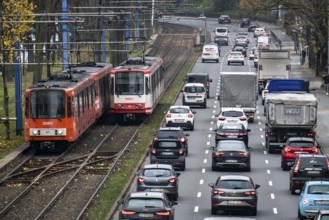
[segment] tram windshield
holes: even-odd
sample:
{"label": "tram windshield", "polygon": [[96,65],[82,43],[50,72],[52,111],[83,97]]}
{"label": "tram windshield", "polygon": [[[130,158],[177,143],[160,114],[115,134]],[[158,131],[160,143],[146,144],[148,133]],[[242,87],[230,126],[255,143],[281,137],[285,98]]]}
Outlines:
{"label": "tram windshield", "polygon": [[117,72],[115,76],[115,94],[118,95],[143,95],[144,93],[144,73],[142,72]]}
{"label": "tram windshield", "polygon": [[54,90],[35,90],[37,91],[32,91],[30,97],[30,104],[31,118],[37,119],[50,118],[57,118],[57,119],[66,117],[65,116],[65,95],[64,91]]}

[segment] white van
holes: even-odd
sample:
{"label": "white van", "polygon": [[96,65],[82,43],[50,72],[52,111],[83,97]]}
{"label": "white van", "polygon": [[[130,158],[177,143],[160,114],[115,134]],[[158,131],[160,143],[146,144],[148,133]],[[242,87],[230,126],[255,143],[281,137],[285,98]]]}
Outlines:
{"label": "white van", "polygon": [[264,49],[270,49],[270,38],[268,36],[264,35],[260,36],[259,35],[257,42],[257,46],[259,50]]}
{"label": "white van", "polygon": [[228,37],[228,35],[229,31],[227,27],[216,27],[214,31],[215,37],[217,36],[221,36]]}
{"label": "white van", "polygon": [[203,46],[202,57],[202,63],[203,63],[208,60],[216,61],[218,64],[219,60],[219,55],[220,57],[219,51],[220,51],[218,46],[213,44],[208,44]]}
{"label": "white van", "polygon": [[202,108],[206,108],[207,104],[207,94],[206,89],[202,83],[187,83],[182,90],[183,94],[183,98],[182,103],[184,105],[192,106],[190,105],[198,105],[204,107]]}

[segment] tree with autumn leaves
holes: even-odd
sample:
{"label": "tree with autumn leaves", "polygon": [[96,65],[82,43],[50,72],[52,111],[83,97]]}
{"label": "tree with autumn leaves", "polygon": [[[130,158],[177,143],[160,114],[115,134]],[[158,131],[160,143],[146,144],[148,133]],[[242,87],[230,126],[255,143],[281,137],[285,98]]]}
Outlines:
{"label": "tree with autumn leaves", "polygon": [[7,0],[2,2],[0,6],[0,45],[1,67],[3,81],[4,101],[4,109],[5,113],[4,118],[8,119],[4,121],[6,132],[6,140],[10,139],[9,124],[9,99],[7,83],[8,81],[8,77],[14,73],[8,71],[9,67],[13,63],[15,58],[19,60],[19,55],[15,49],[15,42],[21,42],[27,37],[27,33],[31,30],[32,26],[34,20],[33,11],[35,7],[31,1],[25,0]]}

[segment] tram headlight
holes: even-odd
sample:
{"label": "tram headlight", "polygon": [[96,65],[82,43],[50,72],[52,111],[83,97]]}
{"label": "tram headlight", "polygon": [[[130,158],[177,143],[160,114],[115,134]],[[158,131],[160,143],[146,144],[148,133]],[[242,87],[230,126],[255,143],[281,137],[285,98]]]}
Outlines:
{"label": "tram headlight", "polygon": [[63,130],[58,130],[58,135],[62,135],[63,134]]}
{"label": "tram headlight", "polygon": [[38,135],[38,130],[33,130],[32,133],[34,135]]}

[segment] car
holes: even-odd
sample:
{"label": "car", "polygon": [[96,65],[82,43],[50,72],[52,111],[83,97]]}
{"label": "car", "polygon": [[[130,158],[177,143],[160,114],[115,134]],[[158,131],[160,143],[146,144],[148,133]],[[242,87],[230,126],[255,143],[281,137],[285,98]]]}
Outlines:
{"label": "car", "polygon": [[289,189],[292,195],[299,192],[302,188],[304,186],[305,182],[313,180],[318,180],[329,181],[329,161],[325,155],[313,154],[297,154],[296,157],[295,162],[290,171],[289,176]]}
{"label": "car", "polygon": [[250,23],[250,19],[248,18],[242,18],[241,23],[240,21],[240,26],[241,28],[248,27],[249,27]]}
{"label": "car", "polygon": [[231,24],[231,19],[229,15],[221,15],[218,20],[218,23],[221,24]]}
{"label": "car", "polygon": [[254,32],[255,30],[258,26],[259,25],[252,24],[254,25],[249,25],[248,28],[248,32]]}
{"label": "car", "polygon": [[245,58],[247,56],[246,49],[246,47],[241,45],[242,46],[238,45],[235,45],[232,49],[232,51],[240,51],[244,56]]}
{"label": "car", "polygon": [[257,49],[258,48],[254,47],[249,51],[249,60],[254,60],[254,59],[257,54]]}
{"label": "car", "polygon": [[254,37],[258,37],[259,36],[265,34],[265,30],[264,27],[257,27],[254,31]]}
{"label": "car", "polygon": [[212,188],[211,193],[211,214],[215,215],[220,211],[238,211],[242,210],[250,212],[251,215],[256,216],[257,214],[258,193],[257,189],[261,186],[253,183],[255,182],[249,176],[239,175],[222,175],[217,178],[216,183],[209,183],[208,186]]}
{"label": "car", "polygon": [[229,37],[229,31],[227,27],[216,27],[214,31],[214,35],[216,36],[220,36]]}
{"label": "car", "polygon": [[316,142],[313,138],[305,137],[289,137],[284,147],[281,152],[281,167],[283,170],[287,170],[292,166],[295,161],[297,153],[298,154],[306,154],[304,153],[311,154],[318,154],[319,150]]}
{"label": "car", "polygon": [[245,36],[239,36],[235,38],[235,45],[237,45],[247,47],[248,45],[248,38]]}
{"label": "car", "polygon": [[174,205],[177,205],[177,203],[169,200],[165,193],[161,192],[131,192],[127,199],[123,200],[119,200],[118,202],[121,206],[119,212],[119,220],[125,220],[130,219],[139,220],[137,219],[144,220],[150,219],[169,220],[174,220],[175,210]]}
{"label": "car", "polygon": [[189,106],[184,106],[174,105],[176,106],[171,106],[167,112],[165,118],[165,123],[166,127],[170,127],[174,126],[175,127],[179,126],[190,129],[190,130],[194,130],[194,116],[196,113],[194,110],[193,112]]}
{"label": "car", "polygon": [[254,67],[257,68],[258,68],[258,55],[255,55],[254,58]]}
{"label": "car", "polygon": [[250,132],[250,129],[246,129],[243,124],[239,123],[230,123],[226,124],[222,124],[216,129],[214,129],[215,134],[216,132],[215,139],[215,140],[216,145],[219,141],[224,140],[239,140],[243,141],[248,147],[248,132]]}
{"label": "car", "polygon": [[135,173],[137,177],[136,191],[147,191],[156,192],[160,191],[165,193],[171,199],[175,201],[177,200],[179,194],[178,191],[178,182],[179,184],[178,176],[180,176],[180,173],[176,172],[172,166],[168,164],[148,164]]}
{"label": "car", "polygon": [[221,108],[221,112],[220,113],[217,117],[217,126],[218,128],[221,124],[234,123],[240,123],[244,125],[245,129],[248,129],[248,119],[244,112],[245,111],[241,108],[235,107],[229,108],[231,107],[224,107],[226,108]]}
{"label": "car", "polygon": [[244,142],[245,141],[235,140],[220,140],[216,145],[216,146],[211,147],[212,151],[212,170],[215,171],[221,169],[226,169],[228,168],[230,170],[235,168],[240,169],[242,169],[246,171],[250,171],[251,167],[251,163],[250,162],[251,158],[250,153],[251,148],[247,146]]}
{"label": "car", "polygon": [[200,106],[204,108],[208,107],[207,106],[207,92],[205,87],[204,84],[200,83],[186,83],[182,90],[183,94],[182,104],[185,105],[192,106]]}
{"label": "car", "polygon": [[[329,211],[329,181],[307,181],[300,194],[298,201],[298,219],[303,220],[307,218],[313,218],[319,211],[320,210],[325,210]],[[327,218],[314,218],[317,219],[328,219],[329,217],[329,213],[327,213]]]}
{"label": "car", "polygon": [[242,52],[237,51],[233,51],[229,53],[227,57],[227,64],[230,65],[232,63],[241,63],[241,65],[244,65],[244,54],[243,56]]}
{"label": "car", "polygon": [[329,210],[318,210],[313,220],[329,220]]}
{"label": "car", "polygon": [[150,147],[150,163],[153,164],[161,163],[162,164],[168,164],[172,165],[175,169],[184,171],[186,167],[186,150],[183,143],[179,140],[171,138],[172,139],[168,138],[169,139],[158,139],[152,143],[149,147]]}
{"label": "car", "polygon": [[186,150],[186,154],[188,155],[188,138],[189,134],[184,132],[184,130],[180,127],[160,127],[153,137],[153,142],[157,140],[157,139],[170,138],[175,138],[179,140],[183,143]]}
{"label": "car", "polygon": [[202,83],[205,87],[207,91],[207,98],[209,98],[210,94],[210,84],[212,81],[212,79],[210,78],[208,73],[188,73],[185,78],[185,82],[188,83]]}
{"label": "car", "polygon": [[236,37],[243,36],[247,38],[247,42],[248,44],[250,40],[249,37],[249,33],[247,32],[238,32],[238,35],[237,33]]}
{"label": "car", "polygon": [[219,45],[223,45],[228,46],[228,37],[226,36],[215,36],[214,38],[214,42],[218,44]]}
{"label": "car", "polygon": [[214,61],[218,63],[219,62],[220,50],[218,45],[216,44],[207,44],[203,46],[202,57],[202,63],[206,62],[207,61]]}
{"label": "car", "polygon": [[262,105],[266,104],[265,103],[266,94],[270,91],[268,91],[268,85],[269,87],[270,80],[267,80],[265,88],[261,91],[262,95]]}

